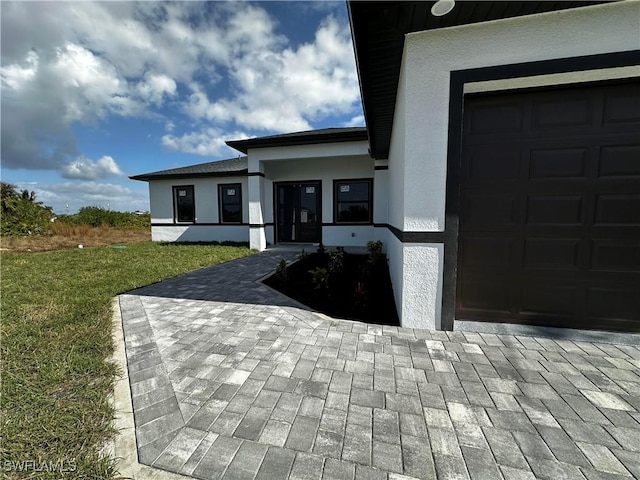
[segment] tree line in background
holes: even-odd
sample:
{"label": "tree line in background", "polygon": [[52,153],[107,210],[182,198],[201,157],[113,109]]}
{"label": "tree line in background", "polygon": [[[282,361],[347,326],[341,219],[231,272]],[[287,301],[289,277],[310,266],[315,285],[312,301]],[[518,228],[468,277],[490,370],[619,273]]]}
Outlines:
{"label": "tree line in background", "polygon": [[19,191],[16,186],[5,182],[0,182],[1,209],[0,214],[0,233],[4,236],[21,236],[44,235],[49,233],[51,225],[58,222],[73,225],[87,225],[91,227],[107,226],[117,228],[150,228],[150,215],[114,211],[95,206],[82,207],[77,214],[69,215],[54,215],[52,208],[37,200],[34,191],[30,192],[26,189]]}

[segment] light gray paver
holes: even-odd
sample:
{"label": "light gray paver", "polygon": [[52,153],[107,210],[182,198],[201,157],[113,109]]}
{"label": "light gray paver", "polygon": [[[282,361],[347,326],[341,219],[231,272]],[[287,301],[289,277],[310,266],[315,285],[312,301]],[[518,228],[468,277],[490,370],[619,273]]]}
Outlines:
{"label": "light gray paver", "polygon": [[227,468],[243,442],[235,438],[218,436],[197,466],[193,471],[192,475],[198,478],[217,479],[221,478]]}
{"label": "light gray paver", "polygon": [[351,463],[340,461],[330,458],[328,458],[325,462],[322,479],[325,480],[353,480],[355,475],[355,465]]}
{"label": "light gray paver", "polygon": [[309,417],[301,415],[296,416],[286,442],[285,447],[298,451],[307,452],[311,452],[316,436],[316,432],[318,428],[319,422],[318,418]]}
{"label": "light gray paver", "polygon": [[140,462],[205,480],[243,478],[273,479],[302,478],[399,480],[404,479],[594,479],[640,478],[640,347],[629,345],[611,345],[523,336],[424,331],[331,319],[307,310],[257,282],[283,257],[291,261],[296,253],[269,251],[139,289],[120,298]]}
{"label": "light gray paver", "polygon": [[604,446],[578,442],[577,445],[594,467],[598,470],[603,472],[624,475],[630,475],[626,468],[624,466],[611,452],[608,448]]}
{"label": "light gray paver", "polygon": [[155,461],[153,465],[166,470],[179,472],[195,451],[208,433],[205,431],[197,430],[189,428],[183,428],[167,447],[162,455]]}
{"label": "light gray paver", "polygon": [[255,477],[265,455],[269,447],[258,443],[246,441],[241,445],[224,474],[223,480],[253,480]]}
{"label": "light gray paver", "polygon": [[271,447],[267,452],[255,479],[258,480],[272,480],[278,478],[287,478],[293,464],[295,457],[295,453],[289,450]]}
{"label": "light gray paver", "polygon": [[323,457],[304,453],[297,453],[289,478],[292,480],[320,480],[322,473],[324,461]]}

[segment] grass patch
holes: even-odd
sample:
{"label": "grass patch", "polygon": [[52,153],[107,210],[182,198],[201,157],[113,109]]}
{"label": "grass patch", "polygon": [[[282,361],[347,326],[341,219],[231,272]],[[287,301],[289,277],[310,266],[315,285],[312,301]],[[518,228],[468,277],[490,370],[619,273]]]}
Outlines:
{"label": "grass patch", "polygon": [[[2,254],[1,336],[2,344],[0,415],[2,440],[0,444],[1,470],[6,478],[76,478],[109,479],[115,476],[113,460],[100,455],[99,450],[112,434],[111,423],[113,415],[107,400],[112,391],[116,373],[115,366],[104,361],[113,351],[111,304],[114,295],[198,268],[223,262],[249,254],[248,248],[207,245],[171,245],[147,242],[127,245],[123,250],[110,247],[78,249],[43,253]],[[55,466],[38,472],[27,463],[25,472],[15,471],[20,462],[34,462],[36,467],[46,462]],[[61,473],[60,466],[73,471]]]}

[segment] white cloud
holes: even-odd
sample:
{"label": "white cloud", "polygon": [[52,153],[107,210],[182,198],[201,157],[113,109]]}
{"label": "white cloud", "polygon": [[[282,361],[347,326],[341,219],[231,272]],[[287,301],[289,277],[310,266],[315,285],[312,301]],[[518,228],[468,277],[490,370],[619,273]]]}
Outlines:
{"label": "white cloud", "polygon": [[[316,33],[314,42],[301,45],[296,49],[287,48],[278,50],[278,43],[246,51],[231,61],[229,72],[239,90],[235,97],[211,101],[197,85],[184,108],[191,117],[217,122],[228,122],[232,120],[242,128],[284,132],[311,129],[310,121],[330,115],[349,113],[359,109],[359,91],[352,46],[347,26],[341,25],[332,17],[328,17]],[[245,38],[246,28],[239,28],[238,32],[231,30],[229,38]],[[250,43],[260,37],[246,37]]]}
{"label": "white cloud", "polygon": [[197,132],[191,132],[178,137],[173,135],[164,135],[161,140],[162,145],[172,150],[204,156],[209,156],[214,157],[226,152],[231,156],[238,153],[226,145],[225,141],[232,139],[240,139],[249,138],[246,134],[239,132],[223,134],[219,129],[207,128]]}
{"label": "white cloud", "polygon": [[[189,2],[167,3],[145,2],[15,2],[2,4],[2,66],[2,167],[61,170],[79,156],[73,130],[74,124],[107,121],[112,117],[154,118],[164,124],[166,133],[161,142],[166,147],[190,153],[223,152],[222,139],[233,138],[237,131],[259,131],[280,132],[310,129],[316,121],[344,115],[355,116],[360,112],[358,83],[348,25],[329,15],[318,29],[313,40],[305,44],[294,46],[279,31],[279,26],[263,6],[240,2]],[[193,133],[176,132],[177,116],[185,114],[193,123]],[[208,138],[208,129],[213,129],[220,138]],[[295,10],[303,16],[304,7]]]}
{"label": "white cloud", "polygon": [[171,78],[166,75],[160,74],[153,74],[149,72],[145,75],[145,81],[138,83],[136,88],[141,98],[157,106],[161,105],[165,97],[171,97],[176,94],[177,86],[176,82]]}
{"label": "white cloud", "polygon": [[114,159],[110,156],[104,156],[95,162],[81,156],[74,161],[64,166],[61,172],[63,178],[89,180],[95,180],[105,178],[112,176],[120,176],[124,175]]}
{"label": "white cloud", "polygon": [[345,127],[360,127],[365,126],[365,122],[364,115],[357,115],[353,117],[347,122],[344,122],[342,126]]}
{"label": "white cloud", "polygon": [[52,68],[56,78],[61,82],[62,89],[67,91],[66,115],[69,122],[90,120],[96,117],[103,117],[110,113],[125,115],[131,115],[139,111],[143,108],[129,96],[129,86],[125,80],[120,78],[114,66],[100,58],[84,47],[70,43],[56,49],[57,58]]}
{"label": "white cloud", "polygon": [[2,87],[20,91],[24,86],[27,83],[34,78],[37,73],[38,68],[39,58],[36,52],[31,51],[27,53],[24,59],[23,65],[17,64],[13,64],[6,67],[0,67],[0,73],[2,80]]}

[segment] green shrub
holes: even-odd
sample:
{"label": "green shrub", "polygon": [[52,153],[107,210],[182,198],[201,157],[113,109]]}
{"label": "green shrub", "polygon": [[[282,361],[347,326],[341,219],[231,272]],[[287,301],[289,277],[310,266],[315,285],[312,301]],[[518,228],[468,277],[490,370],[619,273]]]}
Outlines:
{"label": "green shrub", "polygon": [[62,215],[58,216],[58,221],[75,225],[88,225],[93,227],[97,227],[103,225],[119,228],[150,228],[150,214],[139,215],[132,213],[109,210],[95,206],[87,206],[80,209],[76,215]]}
{"label": "green shrub", "polygon": [[342,274],[344,267],[344,259],[345,253],[343,247],[336,247],[336,249],[329,252],[329,258],[328,269],[331,274]]}
{"label": "green shrub", "polygon": [[383,251],[383,243],[380,241],[367,241],[368,260],[370,263],[375,265],[386,261],[386,257]]}
{"label": "green shrub", "polygon": [[284,283],[287,279],[287,268],[286,261],[283,257],[279,262],[275,272],[275,275],[278,280]]}
{"label": "green shrub", "polygon": [[1,196],[0,231],[2,235],[15,236],[41,235],[45,233],[52,215],[52,211],[50,207],[45,206],[40,202],[36,201],[36,193],[25,190],[18,192],[15,185],[2,182],[0,186]]}
{"label": "green shrub", "polygon": [[329,283],[329,274],[326,268],[318,267],[309,271],[312,277],[312,282],[316,290],[324,292],[328,291]]}

